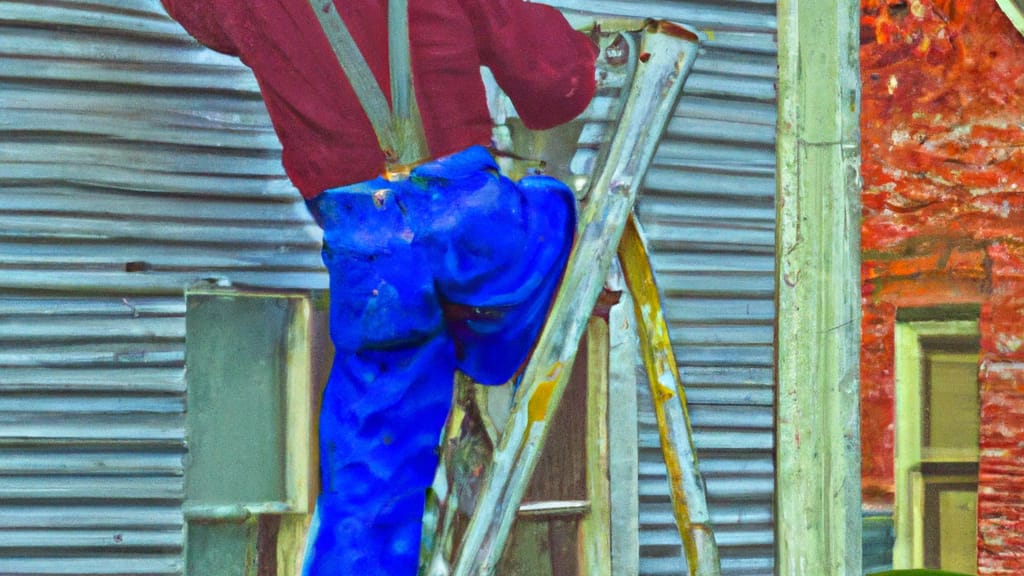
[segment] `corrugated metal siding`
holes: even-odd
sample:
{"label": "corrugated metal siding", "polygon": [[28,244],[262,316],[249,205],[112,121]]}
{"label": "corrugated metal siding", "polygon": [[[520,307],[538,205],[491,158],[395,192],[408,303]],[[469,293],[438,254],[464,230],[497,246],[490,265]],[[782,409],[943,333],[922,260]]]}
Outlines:
{"label": "corrugated metal siding", "polygon": [[[776,9],[774,1],[691,1],[559,0],[550,2],[564,8],[676,20],[699,28],[708,36],[647,178],[638,210],[652,245],[656,275],[666,306],[672,336],[688,398],[702,468],[708,488],[710,509],[722,558],[723,575],[771,575],[774,570],[774,378],[773,374],[775,233]],[[665,473],[648,391],[641,385],[640,445],[641,575],[684,574],[685,564],[672,516]]]}
{"label": "corrugated metal siding", "polygon": [[[324,288],[316,235],[279,165],[279,149],[250,73],[235,61],[196,47],[161,11],[158,0],[0,2],[0,574],[180,574],[184,308],[182,287],[199,278],[225,278],[236,283],[281,287]],[[671,18],[710,32],[648,179],[640,211],[655,250],[655,268],[666,302],[689,399],[726,575],[772,573],[772,351],[774,243],[775,11],[774,1],[698,1],[552,0],[552,4],[585,10]],[[642,574],[682,574],[684,565],[672,522],[651,413],[641,415]]]}
{"label": "corrugated metal siding", "polygon": [[267,287],[323,288],[318,235],[281,170],[278,145],[251,74],[236,61],[199,48],[163,13],[158,0],[0,1],[0,574],[181,574],[184,377],[184,286],[204,277]]}

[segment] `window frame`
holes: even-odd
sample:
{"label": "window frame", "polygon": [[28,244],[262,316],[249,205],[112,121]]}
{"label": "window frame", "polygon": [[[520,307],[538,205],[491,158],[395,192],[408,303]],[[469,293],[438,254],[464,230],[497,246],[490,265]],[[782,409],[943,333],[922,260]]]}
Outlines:
{"label": "window frame", "polygon": [[[923,511],[918,509],[919,495],[923,493],[924,479],[921,472],[921,464],[925,460],[922,447],[923,426],[922,399],[925,372],[924,363],[926,348],[922,341],[929,338],[979,338],[979,323],[977,319],[958,320],[897,321],[895,333],[895,451],[894,473],[895,495],[894,517],[895,537],[893,548],[893,568],[920,568],[924,566],[924,536]],[[912,538],[903,537],[909,533]]]}

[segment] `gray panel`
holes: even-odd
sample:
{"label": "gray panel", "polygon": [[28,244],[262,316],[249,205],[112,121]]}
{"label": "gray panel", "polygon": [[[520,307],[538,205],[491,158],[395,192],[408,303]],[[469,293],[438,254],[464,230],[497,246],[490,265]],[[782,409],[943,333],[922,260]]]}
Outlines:
{"label": "gray panel", "polygon": [[280,149],[251,73],[237,61],[200,48],[164,14],[158,0],[105,0],[46,2],[0,0],[0,503],[0,574],[180,575],[183,571],[183,515],[185,287],[200,279],[277,288],[324,288],[327,280],[319,259],[319,234],[280,167]]}
{"label": "gray panel", "polygon": [[246,576],[256,573],[258,553],[254,548],[258,526],[257,522],[251,520],[244,523],[190,523],[188,530],[187,564],[189,574],[208,574],[220,576]]}
{"label": "gray panel", "polygon": [[288,331],[294,313],[283,302],[257,297],[241,298],[191,293],[188,297],[188,425],[189,461],[186,497],[189,505],[216,505],[282,503],[286,501],[284,438],[285,412],[285,365]]}

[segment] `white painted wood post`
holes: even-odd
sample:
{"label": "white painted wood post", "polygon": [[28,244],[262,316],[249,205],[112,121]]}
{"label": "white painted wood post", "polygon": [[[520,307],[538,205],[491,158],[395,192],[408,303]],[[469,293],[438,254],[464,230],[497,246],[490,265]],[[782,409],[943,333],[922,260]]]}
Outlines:
{"label": "white painted wood post", "polygon": [[777,573],[781,576],[859,576],[861,572],[861,528],[859,408],[860,292],[859,3],[852,0],[825,2],[779,0],[778,236],[777,427]]}

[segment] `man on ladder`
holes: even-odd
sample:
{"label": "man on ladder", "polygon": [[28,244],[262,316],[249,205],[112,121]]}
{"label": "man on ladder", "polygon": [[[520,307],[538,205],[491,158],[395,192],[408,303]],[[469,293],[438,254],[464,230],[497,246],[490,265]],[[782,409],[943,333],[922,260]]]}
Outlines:
{"label": "man on ladder", "polygon": [[198,40],[215,50],[236,56],[253,69],[282,146],[284,167],[324,230],[324,261],[330,273],[332,338],[337,355],[323,401],[320,423],[321,488],[304,569],[307,575],[411,575],[416,573],[425,494],[436,472],[438,439],[450,407],[454,369],[462,370],[482,384],[504,384],[522,367],[543,323],[573,243],[576,205],[569,189],[552,178],[533,176],[516,183],[502,176],[487,149],[492,128],[478,67],[489,66],[528,127],[542,129],[569,121],[585,109],[593,95],[596,45],[571,28],[555,9],[519,0],[413,0],[409,3],[381,0],[236,2],[232,0],[162,0],[167,9]]}

